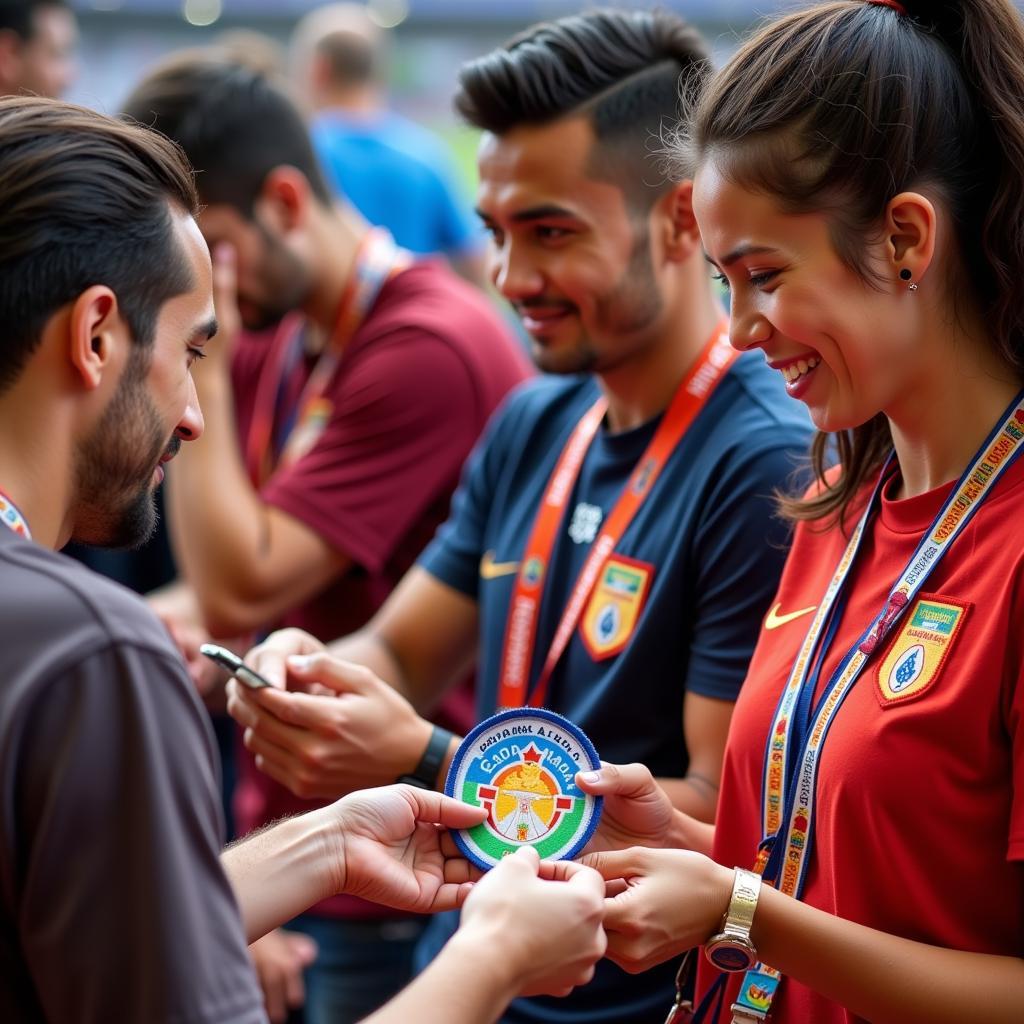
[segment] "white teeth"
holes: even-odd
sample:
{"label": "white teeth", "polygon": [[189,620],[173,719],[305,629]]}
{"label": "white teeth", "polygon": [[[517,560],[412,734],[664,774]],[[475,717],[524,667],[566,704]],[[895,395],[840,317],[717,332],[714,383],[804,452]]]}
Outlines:
{"label": "white teeth", "polygon": [[819,357],[813,356],[806,359],[801,359],[796,362],[785,367],[781,371],[787,383],[793,383],[805,374],[819,365],[820,361]]}

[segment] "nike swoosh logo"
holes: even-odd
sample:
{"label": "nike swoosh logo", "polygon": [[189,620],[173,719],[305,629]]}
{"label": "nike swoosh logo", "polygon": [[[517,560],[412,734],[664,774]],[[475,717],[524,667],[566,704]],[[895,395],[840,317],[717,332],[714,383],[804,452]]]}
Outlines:
{"label": "nike swoosh logo", "polygon": [[777,603],[769,612],[764,623],[765,630],[773,630],[789,623],[816,610],[817,606],[813,606],[785,614],[779,614],[781,607],[781,603]]}
{"label": "nike swoosh logo", "polygon": [[493,579],[513,574],[518,571],[520,562],[516,561],[504,562],[495,562],[493,551],[486,551],[480,562],[480,576],[486,580]]}

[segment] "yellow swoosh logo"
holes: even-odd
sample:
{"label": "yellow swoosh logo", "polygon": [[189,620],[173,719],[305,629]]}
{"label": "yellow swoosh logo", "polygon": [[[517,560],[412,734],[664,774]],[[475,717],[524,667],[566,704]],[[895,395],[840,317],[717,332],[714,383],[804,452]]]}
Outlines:
{"label": "yellow swoosh logo", "polygon": [[816,610],[817,606],[813,606],[785,614],[780,614],[781,603],[777,603],[769,612],[764,623],[765,630],[773,630],[789,623]]}
{"label": "yellow swoosh logo", "polygon": [[516,561],[504,562],[495,562],[493,551],[486,551],[480,562],[480,576],[485,580],[493,579],[513,574],[518,571],[520,562]]}

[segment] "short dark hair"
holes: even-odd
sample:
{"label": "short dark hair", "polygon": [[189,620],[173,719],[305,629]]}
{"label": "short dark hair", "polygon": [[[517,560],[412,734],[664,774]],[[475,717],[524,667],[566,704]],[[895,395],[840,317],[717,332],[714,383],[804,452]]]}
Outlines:
{"label": "short dark hair", "polygon": [[197,186],[205,204],[230,204],[249,218],[268,174],[277,167],[289,164],[305,174],[316,197],[327,206],[333,199],[318,165],[304,120],[282,85],[260,70],[246,65],[215,49],[184,51],[159,64],[133,91],[124,104],[125,115],[161,131],[181,145],[197,173]]}
{"label": "short dark hair", "polygon": [[174,236],[172,206],[194,215],[197,203],[191,170],[181,151],[164,137],[84,108],[49,99],[0,97],[0,320],[5,338],[0,346],[0,390],[11,385],[38,344],[47,320],[92,285],[105,284],[116,293],[120,310],[137,344],[150,345],[160,307],[169,299],[193,288],[191,270]]}
{"label": "short dark hair", "polygon": [[611,177],[634,198],[649,206],[669,183],[653,167],[643,168],[656,149],[663,128],[688,118],[695,99],[711,70],[710,52],[698,31],[678,16],[664,11],[597,10],[533,26],[497,49],[462,68],[454,107],[470,124],[499,136],[520,125],[542,125],[570,115],[588,116],[598,143],[592,162],[596,173]]}
{"label": "short dark hair", "polygon": [[374,81],[380,76],[379,55],[371,40],[356,32],[339,30],[327,33],[315,43],[315,52],[326,61],[333,82],[341,86],[363,85]]}
{"label": "short dark hair", "polygon": [[34,15],[37,10],[49,7],[58,7],[65,8],[69,6],[66,0],[0,0],[0,31],[6,30],[12,31],[23,40],[29,40],[33,35],[35,31]]}

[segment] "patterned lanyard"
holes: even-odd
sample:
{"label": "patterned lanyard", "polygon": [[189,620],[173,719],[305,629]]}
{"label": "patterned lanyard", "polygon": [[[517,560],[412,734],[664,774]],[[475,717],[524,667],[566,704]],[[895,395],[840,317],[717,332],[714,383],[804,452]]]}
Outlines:
{"label": "patterned lanyard", "polygon": [[[812,703],[823,659],[836,634],[848,596],[847,586],[868,526],[880,502],[881,491],[895,467],[894,454],[888,458],[865,509],[843,553],[798,654],[772,720],[766,748],[762,790],[762,838],[754,868],[787,895],[799,899],[805,882],[813,836],[817,778],[822,749],[838,712],[872,655],[878,651],[939,563],[993,489],[998,480],[1024,449],[1024,395],[1021,391],[980,448],[921,540],[882,607],[837,667],[812,711]],[[746,975],[733,1011],[735,1024],[766,1019],[782,976],[772,968],[760,963]]]}
{"label": "patterned lanyard", "polygon": [[30,540],[31,534],[27,521],[15,504],[7,495],[0,491],[0,522],[16,534]]}
{"label": "patterned lanyard", "polygon": [[339,306],[334,328],[298,399],[281,419],[276,446],[274,426],[278,416],[290,368],[296,365],[302,354],[303,318],[289,318],[282,326],[265,363],[257,385],[252,420],[246,444],[246,464],[254,486],[260,487],[278,467],[293,463],[310,449],[325,426],[334,405],[324,396],[340,364],[344,351],[372,308],[385,284],[412,263],[411,253],[397,247],[389,233],[376,226],[363,239],[356,254],[355,264]]}
{"label": "patterned lanyard", "polygon": [[[683,379],[656,432],[609,515],[579,575],[555,633],[541,673],[529,699],[529,706],[542,707],[551,676],[566,647],[605,563],[649,493],[676,446],[739,354],[730,345],[726,333],[727,321],[719,322],[696,362]],[[571,434],[551,477],[524,551],[521,571],[517,575],[510,604],[502,660],[498,700],[500,707],[520,707],[526,703],[528,679],[534,648],[545,575],[564,512],[585,457],[605,413],[608,401],[602,396],[588,411]]]}

